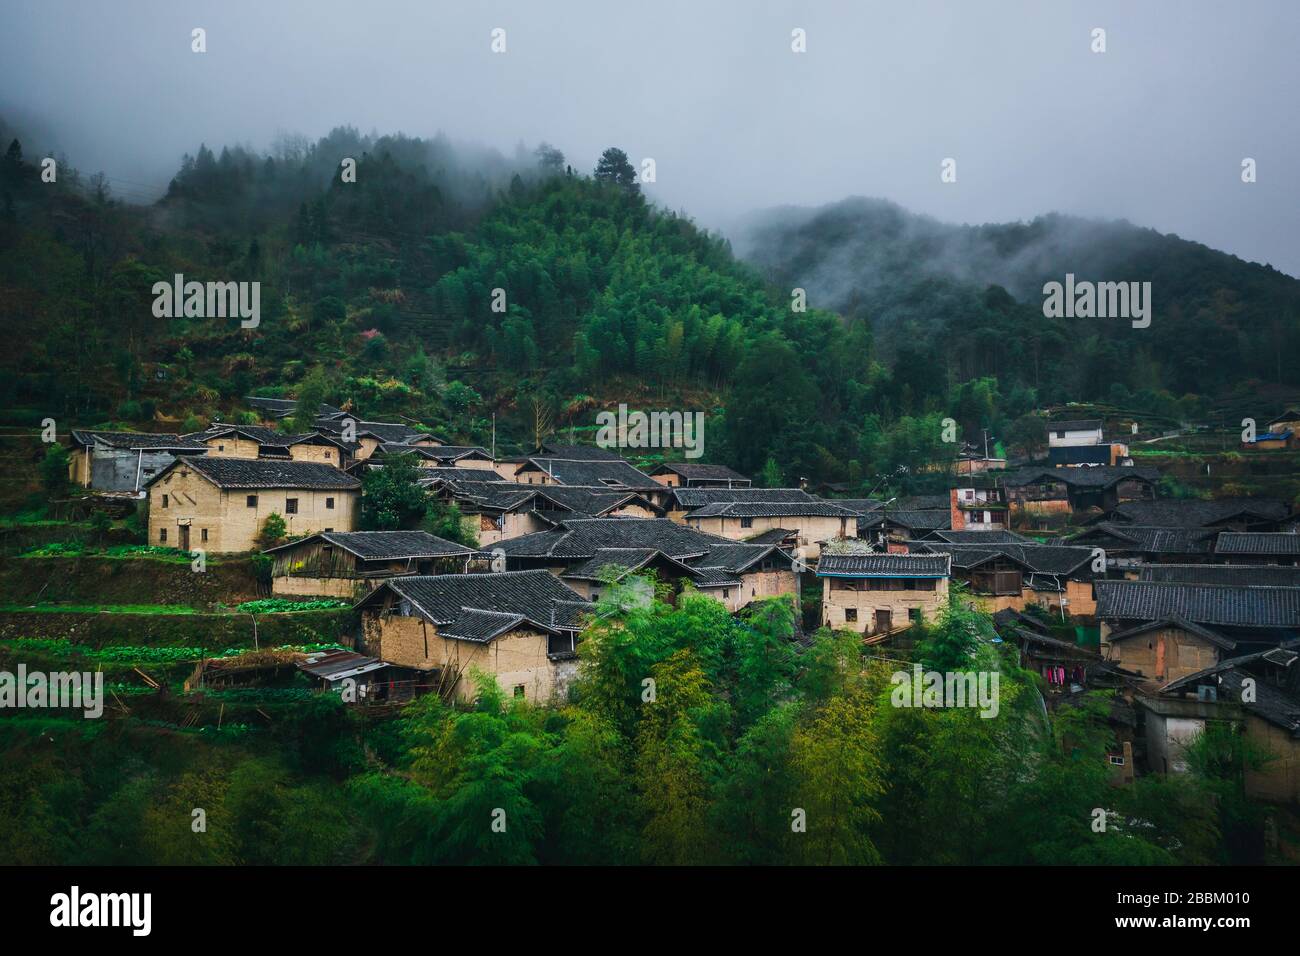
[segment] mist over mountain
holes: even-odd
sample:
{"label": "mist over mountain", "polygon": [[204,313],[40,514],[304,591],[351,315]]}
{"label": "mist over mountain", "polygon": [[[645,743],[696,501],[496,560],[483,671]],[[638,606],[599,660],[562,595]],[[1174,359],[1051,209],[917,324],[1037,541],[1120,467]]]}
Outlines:
{"label": "mist over mountain", "polygon": [[1056,325],[1042,317],[1043,284],[1073,274],[1079,281],[1151,282],[1154,318],[1151,329],[1133,329],[1128,322],[1112,319],[1080,319],[1064,332],[1080,341],[1093,335],[1126,351],[1123,364],[1111,374],[1122,381],[1134,361],[1150,362],[1146,382],[1182,391],[1200,391],[1253,377],[1276,382],[1290,381],[1300,322],[1300,282],[1270,266],[1245,261],[1201,244],[1122,221],[1103,221],[1049,213],[1027,222],[957,226],[911,212],[887,200],[855,197],[817,208],[775,208],[749,216],[734,233],[734,249],[782,288],[806,288],[810,304],[871,322],[885,351],[894,352],[944,329],[961,337],[961,329],[980,324],[980,304],[990,289],[1003,290],[1024,309],[1017,329],[1003,329],[1003,334],[1032,334],[1036,328]]}

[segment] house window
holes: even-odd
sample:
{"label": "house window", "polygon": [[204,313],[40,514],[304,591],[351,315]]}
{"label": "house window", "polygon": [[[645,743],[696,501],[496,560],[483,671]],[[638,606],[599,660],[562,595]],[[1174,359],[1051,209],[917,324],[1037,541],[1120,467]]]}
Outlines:
{"label": "house window", "polygon": [[298,514],[298,499],[294,498],[288,498],[286,501],[286,514]]}
{"label": "house window", "polygon": [[247,507],[256,508],[258,504],[258,495],[248,495],[246,498],[246,503]]}
{"label": "house window", "polygon": [[525,685],[515,685],[513,691],[513,697],[521,699],[525,697]]}
{"label": "house window", "polygon": [[169,508],[169,496],[166,494],[162,494],[162,508]]}
{"label": "house window", "polygon": [[159,542],[166,542],[167,538],[167,528],[161,528],[159,534]]}
{"label": "house window", "polygon": [[918,608],[910,608],[908,611],[909,620],[915,623],[919,623],[921,619],[921,610]]}
{"label": "house window", "polygon": [[1123,756],[1109,755],[1109,763],[1115,766],[1125,766],[1125,759]]}
{"label": "house window", "polygon": [[225,446],[223,445],[219,445],[218,448],[219,452],[224,452],[225,448]]}
{"label": "house window", "polygon": [[335,499],[332,497],[327,497],[325,503],[326,509],[334,509],[335,505]]}
{"label": "house window", "polygon": [[725,600],[730,598],[730,589],[726,587],[723,591],[723,599]]}
{"label": "house window", "polygon": [[858,621],[857,608],[845,608],[845,619],[847,623],[854,623]]}
{"label": "house window", "polygon": [[593,591],[591,595],[591,599],[593,602],[598,601],[600,596],[598,592]]}
{"label": "house window", "polygon": [[201,541],[206,543],[208,540],[208,529],[202,528],[200,531]]}
{"label": "house window", "polygon": [[332,453],[328,450],[324,452],[324,457],[326,460],[330,460],[331,458]]}
{"label": "house window", "polygon": [[752,517],[741,517],[741,528],[751,528],[753,525],[753,521]]}

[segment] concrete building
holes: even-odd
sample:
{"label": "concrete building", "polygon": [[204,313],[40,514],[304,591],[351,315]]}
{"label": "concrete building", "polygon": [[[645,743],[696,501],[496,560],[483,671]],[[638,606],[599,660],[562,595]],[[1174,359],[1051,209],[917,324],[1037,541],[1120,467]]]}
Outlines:
{"label": "concrete building", "polygon": [[74,482],[94,491],[140,493],[147,483],[179,457],[206,455],[207,448],[202,442],[175,434],[73,430],[71,455],[69,461],[69,477]]}

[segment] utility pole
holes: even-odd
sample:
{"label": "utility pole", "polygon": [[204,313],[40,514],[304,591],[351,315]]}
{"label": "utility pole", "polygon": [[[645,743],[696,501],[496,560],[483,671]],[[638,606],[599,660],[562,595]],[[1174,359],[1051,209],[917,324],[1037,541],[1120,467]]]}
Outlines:
{"label": "utility pole", "polygon": [[495,462],[496,427],[496,414],[494,410],[492,414],[492,423],[491,456]]}

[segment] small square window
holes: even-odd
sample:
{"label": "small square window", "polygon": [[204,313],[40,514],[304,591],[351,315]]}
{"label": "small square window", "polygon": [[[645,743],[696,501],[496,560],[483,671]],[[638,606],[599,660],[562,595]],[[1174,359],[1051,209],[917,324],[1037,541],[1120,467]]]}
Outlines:
{"label": "small square window", "polygon": [[516,698],[524,698],[526,691],[525,685],[515,685],[513,691],[513,696]]}
{"label": "small square window", "polygon": [[753,525],[753,517],[741,517],[741,528],[751,528]]}
{"label": "small square window", "polygon": [[856,608],[845,608],[845,618],[846,622],[852,623],[858,620]]}
{"label": "small square window", "polygon": [[288,498],[286,501],[286,514],[298,514],[298,499],[294,498]]}
{"label": "small square window", "polygon": [[331,452],[327,450],[327,451],[324,452],[324,457],[326,460],[330,460],[332,456]]}
{"label": "small square window", "polygon": [[246,503],[247,507],[253,508],[257,507],[258,503],[258,495],[248,495],[246,498]]}
{"label": "small square window", "polygon": [[327,497],[325,501],[325,505],[326,509],[334,509],[335,505],[335,499],[332,497]]}
{"label": "small square window", "polygon": [[225,448],[225,446],[223,445],[219,445],[218,448],[219,452],[224,452]]}

